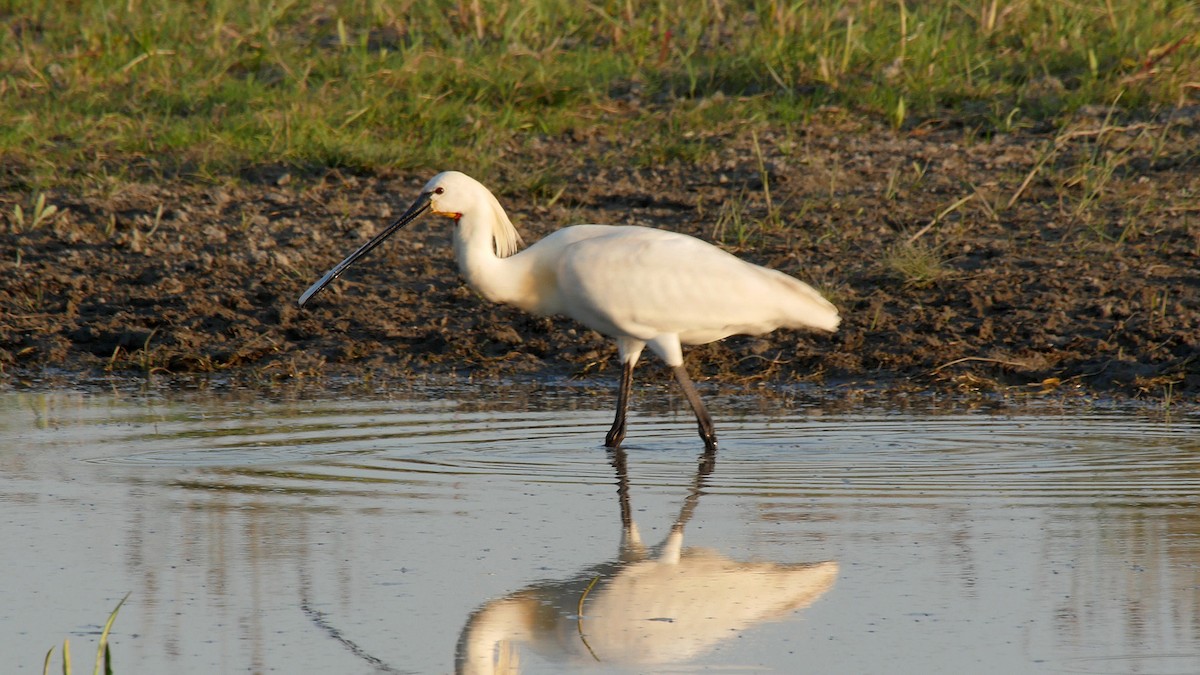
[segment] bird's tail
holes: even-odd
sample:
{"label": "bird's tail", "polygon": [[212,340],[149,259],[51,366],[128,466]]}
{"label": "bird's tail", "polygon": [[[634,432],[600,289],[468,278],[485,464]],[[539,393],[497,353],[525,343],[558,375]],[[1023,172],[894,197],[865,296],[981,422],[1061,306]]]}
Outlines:
{"label": "bird's tail", "polygon": [[774,270],[768,270],[776,275],[777,280],[784,284],[788,289],[789,301],[788,306],[789,328],[810,328],[832,333],[836,331],[841,321],[838,309],[811,286],[788,275]]}

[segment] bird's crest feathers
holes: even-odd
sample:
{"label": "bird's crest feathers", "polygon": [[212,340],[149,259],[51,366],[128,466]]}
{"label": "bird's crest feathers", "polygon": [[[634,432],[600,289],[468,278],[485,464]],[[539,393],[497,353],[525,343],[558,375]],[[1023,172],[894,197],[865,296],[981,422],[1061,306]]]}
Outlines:
{"label": "bird's crest feathers", "polygon": [[492,231],[496,255],[501,258],[506,258],[516,253],[523,244],[522,239],[496,197],[483,185],[473,178],[457,171],[446,171],[437,175],[427,183],[424,191],[428,194],[432,193],[435,206],[435,213],[457,213],[461,216],[467,210],[473,208],[491,209],[491,213],[482,216],[491,215]]}
{"label": "bird's crest feathers", "polygon": [[485,190],[495,212],[495,217],[493,221],[493,235],[497,257],[506,258],[516,253],[523,244],[523,240],[497,199],[490,192]]}

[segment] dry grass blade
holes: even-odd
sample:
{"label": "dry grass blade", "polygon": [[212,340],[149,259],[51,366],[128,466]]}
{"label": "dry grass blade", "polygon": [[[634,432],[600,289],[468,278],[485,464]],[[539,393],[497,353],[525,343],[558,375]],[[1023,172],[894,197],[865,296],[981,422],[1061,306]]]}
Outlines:
{"label": "dry grass blade", "polygon": [[970,200],[977,197],[978,193],[976,192],[959,199],[937,214],[934,219],[908,238],[905,243],[911,245],[919,238],[925,234],[936,225],[941,222],[944,218],[957,210]]}
{"label": "dry grass blade", "polygon": [[935,374],[946,368],[960,363],[969,362],[977,362],[990,363],[1022,369],[1028,368],[1028,364],[1000,359],[981,357],[963,357],[943,364],[929,371],[929,374]]}
{"label": "dry grass blade", "polygon": [[1025,178],[1006,204],[1006,209],[1011,209],[1021,197],[1037,175],[1045,165],[1049,161],[1056,155],[1060,146],[1057,140],[1048,143],[1046,148],[1035,164],[1032,170],[1027,174]]}

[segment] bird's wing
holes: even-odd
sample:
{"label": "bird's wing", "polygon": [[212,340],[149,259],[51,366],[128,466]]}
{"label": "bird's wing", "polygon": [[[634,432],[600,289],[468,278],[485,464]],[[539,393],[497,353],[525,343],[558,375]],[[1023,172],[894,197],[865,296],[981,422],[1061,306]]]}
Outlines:
{"label": "bird's wing", "polygon": [[622,227],[607,234],[575,242],[563,249],[558,265],[558,283],[567,314],[593,328],[613,336],[626,335],[647,341],[661,334],[676,334],[683,343],[703,343],[738,333],[759,334],[781,326],[828,325],[828,317],[809,320],[812,316],[832,313],[836,318],[836,310],[806,285],[786,275],[751,264],[693,237],[649,228]]}

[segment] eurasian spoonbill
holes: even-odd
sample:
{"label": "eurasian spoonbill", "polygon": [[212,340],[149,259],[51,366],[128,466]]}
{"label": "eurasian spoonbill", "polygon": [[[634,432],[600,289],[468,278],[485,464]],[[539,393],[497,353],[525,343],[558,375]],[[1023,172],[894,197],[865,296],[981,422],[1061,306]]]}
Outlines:
{"label": "eurasian spoonbill", "polygon": [[716,435],[712,421],[683,364],[682,345],[704,344],[736,334],[761,335],[782,327],[835,331],[840,321],[837,309],[809,285],[778,271],[748,263],[712,245],[688,235],[639,226],[576,225],[561,229],[519,252],[521,238],[495,196],[479,182],[457,171],[446,171],[435,176],[400,217],[326,273],[298,299],[301,307],[356,261],[425,211],[455,220],[454,249],[460,271],[472,288],[490,301],[509,304],[538,315],[565,315],[615,340],[622,367],[615,419],[606,437],[606,447],[618,448],[626,433],[626,417],[634,367],[646,345],[670,366],[694,413],[707,451],[716,451]]}

